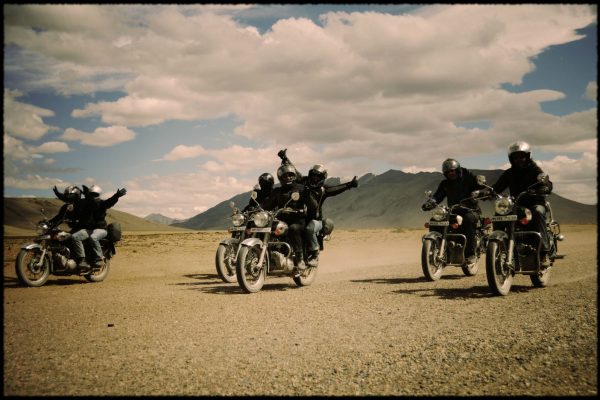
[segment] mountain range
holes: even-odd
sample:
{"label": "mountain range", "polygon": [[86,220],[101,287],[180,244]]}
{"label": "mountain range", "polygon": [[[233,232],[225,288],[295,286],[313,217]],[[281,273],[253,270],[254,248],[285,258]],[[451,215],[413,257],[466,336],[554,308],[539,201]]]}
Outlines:
{"label": "mountain range", "polygon": [[[336,196],[327,198],[323,205],[323,215],[334,220],[336,227],[345,229],[366,228],[378,228],[421,227],[429,219],[430,213],[422,211],[420,207],[425,200],[425,190],[435,191],[439,183],[445,177],[439,172],[406,173],[396,170],[390,170],[380,175],[367,174],[358,179],[359,187],[348,190]],[[235,196],[183,222],[175,223],[170,226],[199,230],[225,230],[229,225],[232,212],[229,203],[233,201],[237,207],[242,208],[249,203],[250,191]],[[595,224],[597,217],[597,207],[593,205],[584,205],[552,193],[548,198],[552,206],[554,217],[559,223],[580,224]],[[484,175],[488,184],[494,184],[503,171],[501,170],[470,170],[477,175]],[[483,200],[480,204],[485,215],[491,215],[493,211],[493,202]],[[341,183],[339,178],[332,178],[327,180],[326,184],[333,185]]]}
{"label": "mountain range", "polygon": [[[390,170],[380,175],[366,174],[358,180],[359,186],[327,199],[323,206],[323,212],[326,217],[333,219],[336,228],[346,229],[367,228],[420,228],[429,218],[431,212],[423,212],[420,207],[425,199],[424,191],[429,190],[435,191],[443,176],[440,172],[407,173],[396,170]],[[197,230],[225,230],[230,224],[231,209],[229,205],[233,201],[238,208],[243,208],[249,203],[251,191],[234,196],[187,220],[166,225],[171,219],[158,213],[142,218],[110,208],[107,214],[107,222],[119,221],[124,231],[174,231]],[[46,198],[4,198],[4,235],[26,235],[35,230],[36,223],[43,218],[40,209],[44,209],[47,216],[52,217],[56,214],[62,204],[61,200]],[[597,206],[578,203],[552,193],[548,198],[551,203],[555,220],[563,224],[595,224],[597,220]],[[471,170],[475,174],[485,176],[488,184],[494,183],[503,170]],[[485,215],[492,215],[494,205],[489,201],[481,201],[481,206]],[[339,178],[331,178],[325,183],[332,185],[341,183]],[[153,215],[152,221],[147,219]]]}

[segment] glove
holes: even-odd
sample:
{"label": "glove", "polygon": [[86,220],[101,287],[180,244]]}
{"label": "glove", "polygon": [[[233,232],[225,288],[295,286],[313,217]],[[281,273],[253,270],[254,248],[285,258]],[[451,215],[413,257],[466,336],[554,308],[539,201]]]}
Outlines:
{"label": "glove", "polygon": [[350,183],[349,182],[349,187],[352,188],[356,188],[358,187],[357,176],[354,176],[354,177]]}
{"label": "glove", "polygon": [[277,155],[281,158],[282,161],[286,161],[287,159],[286,153],[287,149],[282,149],[284,150],[280,150]]}
{"label": "glove", "polygon": [[82,185],[82,192],[85,196],[89,191],[89,189],[86,185]]}
{"label": "glove", "polygon": [[433,199],[429,199],[431,200],[426,201],[421,207],[423,211],[427,211],[433,209],[437,204],[437,202]]}
{"label": "glove", "polygon": [[124,188],[117,190],[117,194],[119,198],[120,197],[124,196],[127,192],[128,191]]}
{"label": "glove", "polygon": [[53,188],[53,192],[54,192],[56,196],[60,198],[60,193],[57,188],[56,185]]}

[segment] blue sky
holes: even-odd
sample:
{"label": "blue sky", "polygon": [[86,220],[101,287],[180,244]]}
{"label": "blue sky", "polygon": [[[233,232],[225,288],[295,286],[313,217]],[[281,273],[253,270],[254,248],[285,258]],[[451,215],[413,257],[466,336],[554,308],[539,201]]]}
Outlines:
{"label": "blue sky", "polygon": [[476,169],[507,168],[506,148],[512,141],[525,140],[533,146],[533,157],[551,177],[557,194],[587,204],[597,204],[597,7],[573,4],[551,5],[318,5],[4,5],[4,197],[51,197],[54,184],[60,189],[70,184],[100,184],[105,198],[124,186],[129,192],[114,208],[143,217],[153,212],[176,218],[188,218],[253,187],[262,171],[274,173],[279,163],[276,152],[283,147],[300,170],[306,172],[315,163],[325,164],[330,176],[350,177],[396,169],[407,172],[438,171],[444,158],[457,158],[464,167]]}

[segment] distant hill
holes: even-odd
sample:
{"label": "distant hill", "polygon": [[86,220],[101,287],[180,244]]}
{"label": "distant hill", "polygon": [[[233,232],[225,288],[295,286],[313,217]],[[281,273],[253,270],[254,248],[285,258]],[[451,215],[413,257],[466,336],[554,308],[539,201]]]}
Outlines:
{"label": "distant hill", "polygon": [[171,218],[163,215],[159,213],[153,213],[143,218],[146,220],[150,222],[157,223],[163,225],[170,225],[174,223],[178,223],[186,221],[184,220]]}
{"label": "distant hill", "polygon": [[[407,173],[396,170],[390,170],[380,175],[366,174],[358,180],[359,187],[327,199],[323,207],[324,215],[334,220],[336,227],[345,229],[354,228],[374,228],[421,227],[429,217],[430,213],[421,211],[420,207],[425,199],[424,191],[429,190],[435,191],[443,176],[440,172]],[[250,191],[235,196],[183,222],[171,225],[191,229],[221,230],[228,228],[231,212],[228,202],[232,201],[242,209],[249,201]],[[597,219],[597,206],[587,205],[572,201],[552,193],[548,198],[552,205],[555,218],[561,224],[595,224]],[[495,183],[503,170],[471,170],[475,174],[485,176],[488,184]],[[493,202],[485,201],[481,205],[485,215],[491,215],[493,211]],[[340,183],[338,178],[328,179],[327,184]]]}
{"label": "distant hill", "polygon": [[[30,234],[35,231],[37,222],[44,218],[40,210],[43,209],[47,217],[51,218],[57,214],[63,202],[57,199],[43,198],[8,198],[4,197],[4,235],[17,235]],[[112,209],[109,209],[107,213],[107,222],[110,223],[116,221],[120,223],[124,231],[185,231],[185,229],[154,223],[128,213]]]}

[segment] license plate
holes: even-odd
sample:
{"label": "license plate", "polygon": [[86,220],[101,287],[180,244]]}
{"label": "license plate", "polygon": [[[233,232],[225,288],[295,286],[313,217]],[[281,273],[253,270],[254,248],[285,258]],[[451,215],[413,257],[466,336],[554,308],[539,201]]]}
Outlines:
{"label": "license plate", "polygon": [[251,232],[255,232],[264,233],[271,232],[271,228],[267,227],[268,228],[251,228]]}
{"label": "license plate", "polygon": [[230,227],[229,230],[229,232],[233,232],[244,231],[245,229],[245,227]]}
{"label": "license plate", "polygon": [[517,219],[517,215],[508,215],[504,216],[492,216],[491,219],[493,222],[497,222],[516,221]]}
{"label": "license plate", "polygon": [[429,226],[449,226],[449,221],[430,221],[429,224]]}

